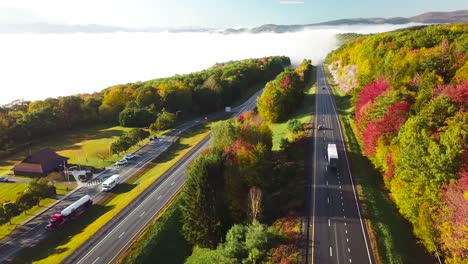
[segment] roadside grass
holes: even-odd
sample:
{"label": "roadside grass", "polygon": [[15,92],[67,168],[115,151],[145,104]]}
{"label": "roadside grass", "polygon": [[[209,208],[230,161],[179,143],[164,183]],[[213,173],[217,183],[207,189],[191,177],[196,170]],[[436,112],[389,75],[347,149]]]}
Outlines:
{"label": "roadside grass", "polygon": [[15,230],[16,226],[22,223],[49,205],[55,202],[57,200],[55,199],[49,198],[45,198],[40,201],[39,205],[33,207],[26,212],[23,212],[19,215],[12,218],[11,223],[12,224],[8,223],[1,225],[0,226],[0,239],[2,239],[8,235]]}
{"label": "roadside grass", "polygon": [[129,249],[125,255],[118,263],[152,263],[157,259],[159,263],[176,264],[183,263],[186,258],[189,257],[192,251],[192,246],[186,241],[181,232],[182,228],[182,213],[180,207],[180,200],[178,194],[174,199],[172,203],[167,206],[164,212],[161,212],[160,217],[154,221],[155,223],[148,228],[139,238],[135,244]]}
{"label": "roadside grass", "polygon": [[69,192],[75,189],[76,188],[76,184],[69,184],[71,185],[65,184],[55,184],[56,190],[56,194],[59,195],[65,195]]}
{"label": "roadside grass", "polygon": [[8,201],[15,201],[16,199],[17,194],[20,193],[24,192],[28,187],[29,183],[14,183],[11,182],[7,183],[0,183],[0,204],[3,204],[3,202]]}
{"label": "roadside grass", "polygon": [[384,186],[380,172],[376,170],[372,164],[362,153],[362,147],[357,140],[355,132],[354,113],[350,95],[345,95],[333,81],[327,69],[325,69],[329,83],[333,90],[340,117],[344,135],[351,163],[352,171],[359,195],[363,212],[363,216],[369,229],[374,251],[376,253],[379,263],[434,263],[436,262],[424,249],[417,241],[414,236],[412,230],[411,225],[400,215],[396,206],[390,199]]}
{"label": "roadside grass", "polygon": [[312,119],[312,116],[315,106],[316,80],[315,82],[316,74],[316,67],[314,66],[311,72],[311,78],[308,84],[306,84],[305,93],[304,99],[301,106],[294,113],[289,116],[289,119],[284,122],[271,124],[269,126],[273,133],[273,145],[272,150],[276,151],[280,149],[281,140],[284,138],[289,138],[287,139],[292,140],[291,136],[292,136],[288,129],[287,125],[287,121],[291,119],[297,119],[304,125],[309,124]]}
{"label": "roadside grass", "polygon": [[[62,261],[110,220],[145,189],[162,175],[168,169],[172,166],[179,160],[209,133],[207,125],[203,125],[187,132],[181,135],[179,142],[173,144],[164,154],[164,158],[153,162],[154,167],[144,172],[140,172],[137,177],[133,177],[124,183],[115,188],[114,194],[109,194],[107,198],[95,205],[81,216],[73,223],[67,224],[63,229],[48,237],[42,242],[34,247],[24,249],[14,262],[19,263],[58,263]],[[149,165],[144,168],[147,169],[152,165]],[[138,185],[134,184],[138,181]]]}

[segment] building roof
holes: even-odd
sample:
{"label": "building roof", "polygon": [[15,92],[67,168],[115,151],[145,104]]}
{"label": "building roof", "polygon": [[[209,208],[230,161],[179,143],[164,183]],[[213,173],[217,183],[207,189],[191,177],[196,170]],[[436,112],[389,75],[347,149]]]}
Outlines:
{"label": "building roof", "polygon": [[69,158],[61,156],[55,153],[51,148],[47,147],[40,150],[27,157],[24,161],[20,163],[13,168],[13,171],[17,171],[33,173],[48,173],[51,169],[56,167],[57,165],[62,163],[68,160]]}
{"label": "building roof", "polygon": [[37,163],[44,164],[50,161],[51,160],[63,160],[65,161],[69,159],[69,158],[58,155],[55,151],[48,147],[46,147],[34,153],[30,156],[29,156],[22,162],[29,163]]}
{"label": "building roof", "polygon": [[41,164],[28,163],[24,163],[24,162],[15,166],[13,170],[15,171],[19,171],[31,173],[43,173],[43,169]]}

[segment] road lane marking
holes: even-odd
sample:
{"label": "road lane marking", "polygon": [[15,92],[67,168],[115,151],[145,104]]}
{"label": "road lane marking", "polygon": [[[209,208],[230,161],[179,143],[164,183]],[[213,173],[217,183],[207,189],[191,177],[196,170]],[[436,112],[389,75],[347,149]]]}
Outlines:
{"label": "road lane marking", "polygon": [[330,256],[332,256],[332,247],[330,245]]}
{"label": "road lane marking", "polygon": [[118,238],[120,239],[125,233],[125,231],[121,233]]}
{"label": "road lane marking", "polygon": [[352,263],[351,257],[349,260],[350,263]]}
{"label": "road lane marking", "polygon": [[347,243],[349,243],[349,239],[348,238],[346,239]]}
{"label": "road lane marking", "polygon": [[348,249],[348,253],[350,253],[350,248],[348,247],[347,251]]}
{"label": "road lane marking", "polygon": [[93,264],[95,264],[100,258],[101,257],[97,257],[92,263]]}
{"label": "road lane marking", "polygon": [[344,225],[346,226],[347,225],[345,221]]}
{"label": "road lane marking", "polygon": [[175,181],[171,183],[171,186],[175,184]]}
{"label": "road lane marking", "polygon": [[328,219],[328,226],[330,227],[331,226],[330,221],[330,219]]}
{"label": "road lane marking", "polygon": [[162,196],[161,195],[156,199],[159,200]]}
{"label": "road lane marking", "polygon": [[330,203],[329,198],[328,196],[327,198],[327,203],[329,204]]}
{"label": "road lane marking", "polygon": [[345,233],[348,234],[348,232],[349,231],[345,230]]}
{"label": "road lane marking", "polygon": [[140,215],[141,218],[146,212],[147,211],[143,211]]}
{"label": "road lane marking", "polygon": [[328,186],[328,181],[326,181],[326,185]]}
{"label": "road lane marking", "polygon": [[[346,162],[349,177],[353,191],[356,208],[358,212],[362,232],[367,252],[369,263],[373,264],[371,257],[370,249],[369,248],[367,239],[366,234],[364,229],[364,225],[358,202],[358,200],[353,180],[351,176],[351,170],[350,168],[348,154],[344,143],[344,139],[340,121],[338,117],[338,115],[335,104],[331,98],[329,98],[330,102],[331,102],[332,108],[336,122],[338,123],[339,135],[341,140],[341,144],[344,150],[344,154]],[[321,66],[322,74],[326,74],[324,72],[323,65]],[[327,90],[328,94],[331,92]]]}

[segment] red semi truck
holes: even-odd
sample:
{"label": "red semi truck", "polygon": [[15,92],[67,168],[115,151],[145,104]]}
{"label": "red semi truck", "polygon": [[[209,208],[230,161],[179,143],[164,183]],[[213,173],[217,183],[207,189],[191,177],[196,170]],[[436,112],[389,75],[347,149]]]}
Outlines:
{"label": "red semi truck", "polygon": [[71,218],[75,217],[75,216],[79,215],[89,208],[93,203],[91,197],[88,195],[86,195],[81,198],[69,206],[64,209],[59,213],[53,214],[49,223],[47,226],[48,229],[55,229],[57,228]]}

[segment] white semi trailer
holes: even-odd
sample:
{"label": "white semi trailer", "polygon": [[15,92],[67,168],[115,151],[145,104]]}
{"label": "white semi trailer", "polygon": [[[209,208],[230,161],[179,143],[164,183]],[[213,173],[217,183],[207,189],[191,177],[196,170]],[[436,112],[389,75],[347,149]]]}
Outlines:
{"label": "white semi trailer", "polygon": [[337,151],[336,144],[328,144],[327,150],[328,166],[331,168],[336,168],[338,160],[338,155]]}

